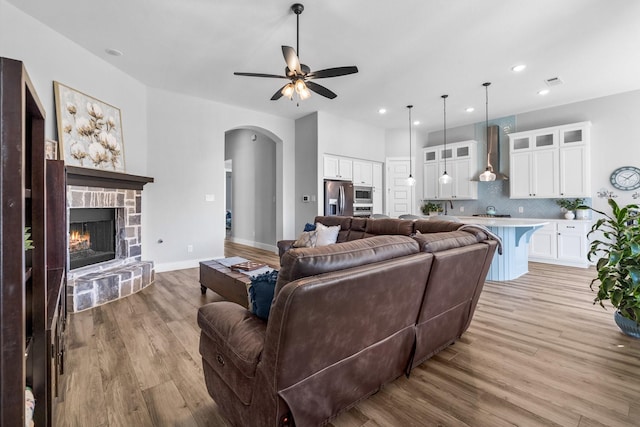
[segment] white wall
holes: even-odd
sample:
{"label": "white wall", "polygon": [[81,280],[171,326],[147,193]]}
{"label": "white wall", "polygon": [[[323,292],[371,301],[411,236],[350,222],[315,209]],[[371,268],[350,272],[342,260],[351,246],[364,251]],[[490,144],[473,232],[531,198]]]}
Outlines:
{"label": "white wall", "polygon": [[[318,180],[322,181],[322,166],[318,166],[322,161],[322,155],[318,155],[318,117],[317,113],[313,113],[296,120],[296,139],[295,156],[296,160],[295,187],[296,218],[295,229],[298,233],[304,229],[304,225],[308,222],[312,222],[319,210],[318,203],[320,193],[318,193]],[[303,202],[303,195],[309,195],[309,202]]]}
{"label": "white wall", "polygon": [[[143,199],[143,258],[155,261],[157,271],[198,266],[198,260],[223,256],[225,202],[224,143],[225,131],[241,127],[257,127],[273,133],[279,141],[276,148],[278,176],[277,216],[279,220],[276,234],[278,238],[294,238],[294,169],[282,167],[294,162],[294,121],[287,119],[147,87],[115,68],[96,54],[88,51],[5,2],[0,0],[0,55],[24,61],[47,113],[46,137],[57,138],[52,84],[55,80],[120,108],[122,115],[126,169],[128,173],[155,177],[155,182],[144,186]],[[205,194],[215,194],[216,202],[205,202]],[[189,244],[195,248],[191,254],[186,251]]]}
{"label": "white wall", "polygon": [[146,176],[147,168],[146,160],[147,144],[146,94],[146,87],[138,81],[114,67],[93,53],[86,50],[3,0],[0,0],[0,56],[7,57],[23,61],[47,114],[45,132],[47,137],[57,140],[56,119],[54,100],[53,81],[57,81],[91,96],[117,107],[121,110],[123,129],[125,164],[127,173]]}
{"label": "white wall", "polygon": [[368,160],[383,162],[385,157],[385,130],[383,129],[340,117],[324,111],[318,111],[318,154],[332,154]]}
{"label": "white wall", "polygon": [[[174,93],[159,89],[148,89],[149,152],[148,157],[149,175],[155,177],[155,182],[144,188],[150,214],[143,238],[145,257],[154,261],[158,271],[195,267],[198,261],[223,256],[225,204],[224,194],[225,180],[224,161],[225,133],[232,129],[254,127],[270,131],[274,134],[273,140],[283,141],[276,145],[276,169],[282,174],[277,180],[277,185],[283,187],[277,196],[277,216],[280,221],[276,233],[277,239],[294,238],[294,184],[293,169],[281,166],[293,164],[294,121],[206,100]],[[206,194],[215,195],[215,202],[205,202]],[[187,245],[193,245],[193,253],[187,252]],[[162,245],[156,242],[162,238]],[[235,181],[242,178],[235,176]]]}

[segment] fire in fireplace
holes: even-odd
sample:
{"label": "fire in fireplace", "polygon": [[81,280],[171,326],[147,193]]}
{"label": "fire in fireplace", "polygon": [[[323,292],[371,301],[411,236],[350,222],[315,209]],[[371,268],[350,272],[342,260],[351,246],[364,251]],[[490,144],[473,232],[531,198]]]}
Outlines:
{"label": "fire in fireplace", "polygon": [[77,268],[110,260],[115,259],[116,253],[116,221],[114,208],[77,208],[70,209],[69,232],[69,251],[70,269]]}

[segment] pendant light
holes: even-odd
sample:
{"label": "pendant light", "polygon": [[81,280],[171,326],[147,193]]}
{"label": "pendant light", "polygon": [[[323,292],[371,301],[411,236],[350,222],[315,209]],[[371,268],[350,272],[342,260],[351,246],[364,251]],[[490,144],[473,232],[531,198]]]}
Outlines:
{"label": "pendant light", "polygon": [[[479,181],[496,181],[496,175],[494,172],[493,167],[489,161],[489,156],[487,156],[487,166],[485,170],[479,177]],[[489,137],[488,112],[488,88],[491,83],[486,81],[483,85],[485,87],[486,105],[485,109],[486,113],[485,120],[485,128],[486,134],[485,134],[487,145],[488,147]]]}
{"label": "pendant light", "polygon": [[410,154],[409,158],[410,166],[409,172],[409,176],[407,179],[407,186],[411,186],[415,185],[416,181],[414,177],[412,175],[412,127],[411,110],[413,107],[413,105],[408,105],[407,107],[409,111],[409,150]]}
{"label": "pendant light", "polygon": [[449,96],[445,94],[440,97],[443,99],[444,133],[444,171],[443,175],[439,177],[440,184],[448,184],[452,181],[452,177],[447,174],[446,160],[447,156],[446,153],[447,149],[446,126],[446,98]]}

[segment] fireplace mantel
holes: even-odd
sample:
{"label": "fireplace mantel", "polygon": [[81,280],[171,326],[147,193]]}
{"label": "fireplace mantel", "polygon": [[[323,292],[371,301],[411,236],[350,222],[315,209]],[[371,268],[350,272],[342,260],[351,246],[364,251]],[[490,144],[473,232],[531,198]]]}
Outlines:
{"label": "fireplace mantel", "polygon": [[110,188],[123,189],[142,190],[144,185],[151,182],[154,182],[154,178],[136,175],[102,170],[71,166],[66,166],[67,181],[67,185]]}

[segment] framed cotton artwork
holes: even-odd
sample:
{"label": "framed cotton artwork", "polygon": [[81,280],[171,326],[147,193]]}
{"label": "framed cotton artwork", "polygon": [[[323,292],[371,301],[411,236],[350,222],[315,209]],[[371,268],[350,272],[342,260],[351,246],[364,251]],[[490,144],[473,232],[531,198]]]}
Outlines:
{"label": "framed cotton artwork", "polygon": [[121,114],[119,109],[111,105],[57,82],[54,82],[55,101],[58,136],[62,156],[66,165],[119,172],[125,172],[124,149]]}

